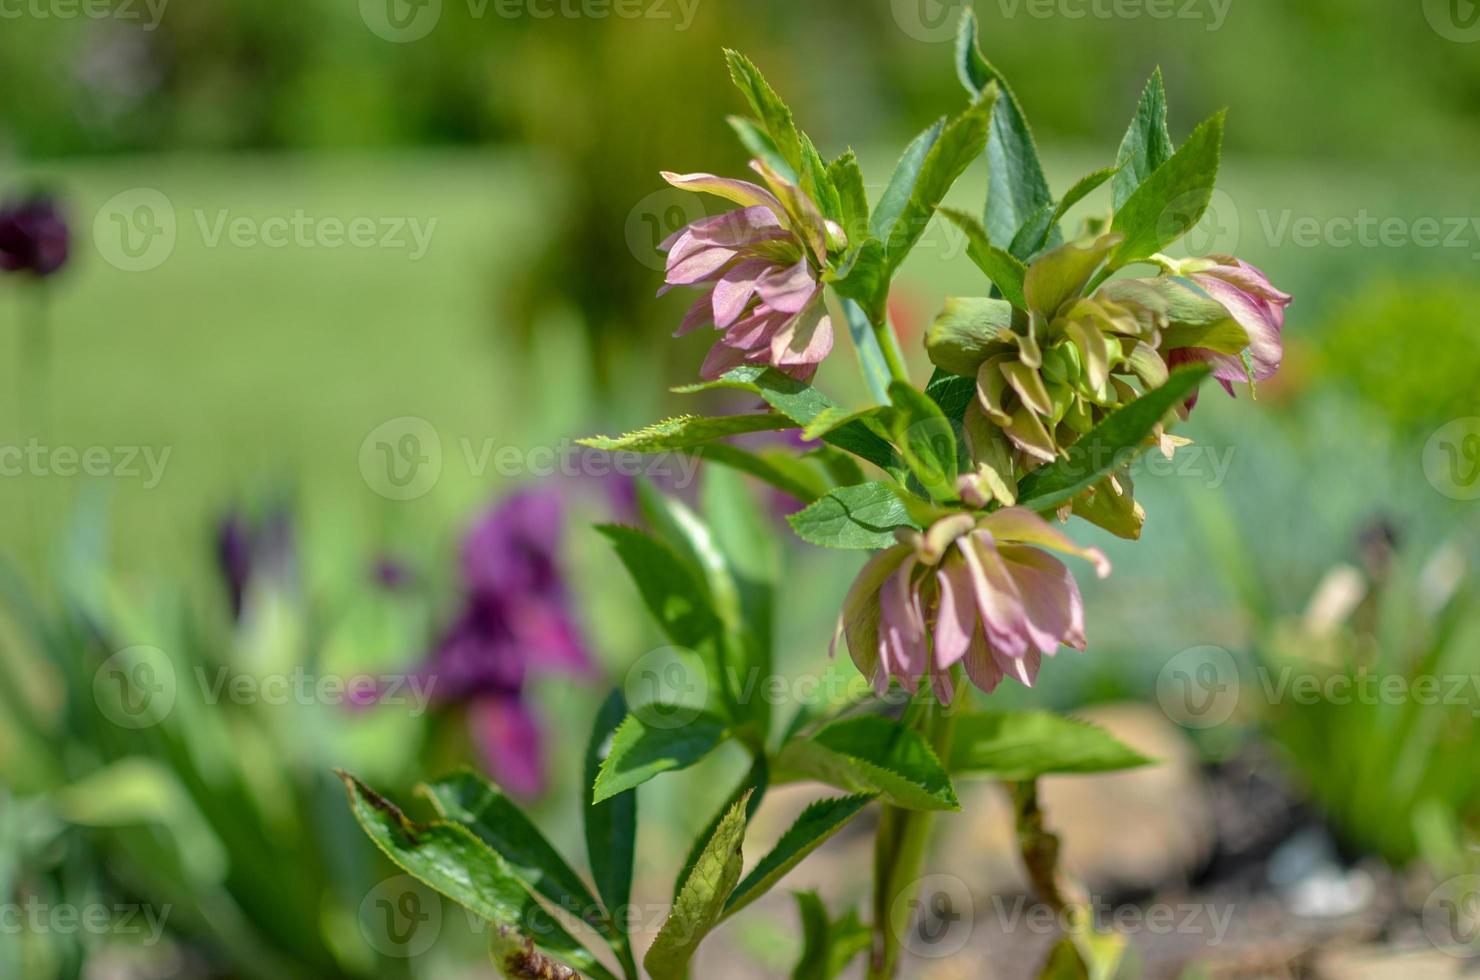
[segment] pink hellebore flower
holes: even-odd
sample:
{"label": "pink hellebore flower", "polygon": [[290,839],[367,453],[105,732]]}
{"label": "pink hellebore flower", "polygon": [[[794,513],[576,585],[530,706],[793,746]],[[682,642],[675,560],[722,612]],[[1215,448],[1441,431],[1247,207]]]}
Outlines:
{"label": "pink hellebore flower", "polygon": [[[1234,382],[1261,381],[1273,376],[1279,368],[1283,354],[1282,332],[1286,307],[1292,302],[1292,297],[1274,287],[1261,270],[1232,256],[1216,255],[1184,263],[1182,269],[1196,284],[1227,309],[1228,313],[1244,328],[1249,337],[1248,367],[1241,357],[1195,348],[1178,349],[1169,353],[1168,362],[1173,367],[1193,361],[1205,361],[1213,366],[1213,375],[1232,396]],[[1189,411],[1196,401],[1195,394],[1187,404]]]}
{"label": "pink hellebore flower", "polygon": [[819,277],[830,249],[840,249],[846,244],[841,228],[824,218],[813,201],[759,159],[751,164],[770,189],[752,183],[704,174],[680,175],[666,172],[661,176],[676,188],[710,193],[741,205],[740,209],[691,223],[660,246],[667,254],[666,283],[659,295],[677,286],[697,286],[704,290],[674,334],[680,337],[703,325],[712,325],[723,334],[705,359],[700,374],[709,381],[742,364],[769,365],[800,380],[810,380],[833,345],[833,331]]}
{"label": "pink hellebore flower", "polygon": [[1102,579],[1110,572],[1109,562],[1098,549],[1081,548],[1035,513],[1013,506],[982,516],[962,513],[943,518],[924,531],[900,532],[900,543],[875,555],[864,567],[846,597],[839,628],[860,671],[870,677],[881,695],[894,677],[911,693],[927,671],[939,701],[948,705],[954,694],[950,668],[960,661],[973,684],[990,693],[1006,675],[1032,687],[1044,654],[1053,655],[1061,643],[1084,650],[1084,612],[1080,592],[1069,570],[1043,547],[1091,560]]}

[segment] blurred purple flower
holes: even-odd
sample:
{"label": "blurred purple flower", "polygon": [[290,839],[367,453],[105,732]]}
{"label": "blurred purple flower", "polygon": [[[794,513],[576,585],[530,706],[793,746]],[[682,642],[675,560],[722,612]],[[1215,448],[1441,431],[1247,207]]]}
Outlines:
{"label": "blurred purple flower", "polygon": [[665,172],[661,175],[674,187],[713,194],[740,205],[740,209],[694,222],[662,243],[667,254],[666,283],[660,294],[678,286],[696,286],[705,289],[674,334],[680,336],[709,323],[723,333],[705,359],[700,375],[711,380],[742,364],[766,364],[801,380],[810,380],[833,345],[832,323],[826,308],[820,274],[830,252],[847,244],[841,228],[825,219],[811,198],[758,159],[750,164],[770,188],[702,173],[683,175]]}
{"label": "blurred purple flower", "polygon": [[218,525],[215,542],[217,565],[223,580],[234,619],[241,619],[252,582],[267,576],[285,581],[291,578],[294,555],[294,545],[291,521],[286,509],[275,508],[256,524],[240,511],[232,511]]}
{"label": "blurred purple flower", "polygon": [[461,565],[467,592],[461,609],[418,672],[441,704],[466,706],[472,732],[491,774],[508,792],[527,797],[537,796],[546,785],[540,726],[522,697],[529,673],[548,671],[583,676],[593,671],[593,663],[573,616],[558,557],[564,508],[555,493],[530,490],[514,494],[487,513],[471,528],[464,541]]}
{"label": "blurred purple flower", "polygon": [[9,203],[0,208],[0,270],[29,274],[38,277],[46,277],[58,271],[67,262],[70,246],[69,229],[56,203],[45,194],[35,194],[23,200]]}

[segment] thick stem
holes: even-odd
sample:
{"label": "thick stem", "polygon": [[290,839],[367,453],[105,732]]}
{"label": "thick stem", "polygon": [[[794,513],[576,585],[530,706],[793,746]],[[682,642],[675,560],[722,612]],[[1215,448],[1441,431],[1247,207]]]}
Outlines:
{"label": "thick stem", "polygon": [[[934,815],[931,811],[908,810],[886,805],[882,809],[875,845],[875,876],[873,900],[873,941],[867,974],[868,980],[893,980],[896,974],[901,939],[910,926],[913,907],[909,900],[919,884],[920,872],[927,853]],[[940,758],[947,759],[953,743],[956,712],[935,702],[932,694],[924,693],[917,696],[931,699],[926,709],[920,713],[914,726],[924,735]]]}
{"label": "thick stem", "polygon": [[886,313],[872,323],[874,332],[893,380],[909,383],[908,373],[896,335],[889,321]]}
{"label": "thick stem", "polygon": [[1011,788],[1015,811],[1018,845],[1029,879],[1041,899],[1057,913],[1065,914],[1075,923],[1088,912],[1086,905],[1073,894],[1074,890],[1061,874],[1059,869],[1060,839],[1047,829],[1038,796],[1038,784],[1035,780],[1012,784]]}

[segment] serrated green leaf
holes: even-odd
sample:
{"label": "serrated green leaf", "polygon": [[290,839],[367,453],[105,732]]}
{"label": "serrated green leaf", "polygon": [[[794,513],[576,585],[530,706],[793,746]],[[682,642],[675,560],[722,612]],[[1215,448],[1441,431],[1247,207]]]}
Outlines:
{"label": "serrated green leaf", "polygon": [[909,201],[925,159],[945,129],[946,119],[942,117],[921,133],[909,144],[897,164],[873,212],[870,228],[873,237],[885,243],[889,240],[892,230]]}
{"label": "serrated green leaf", "polygon": [[503,858],[511,869],[526,885],[561,909],[579,917],[600,930],[614,936],[615,929],[604,916],[600,905],[579,876],[518,807],[484,777],[466,770],[420,787],[443,819],[463,825]]}
{"label": "serrated green leaf", "polygon": [[616,730],[627,716],[628,708],[621,688],[615,688],[598,711],[584,757],[582,792],[585,842],[593,879],[604,906],[610,912],[613,925],[624,934],[629,923],[624,913],[630,903],[637,827],[637,795],[631,791],[614,795],[600,803],[591,803],[587,793],[592,792],[602,765],[609,756]]}
{"label": "serrated green leaf", "polygon": [[714,650],[720,641],[723,621],[712,605],[700,571],[666,544],[638,529],[614,525],[597,526],[597,531],[609,539],[637,587],[649,611],[671,641],[676,645],[702,652]]}
{"label": "serrated green leaf", "polygon": [[958,717],[949,768],[953,774],[971,773],[1008,781],[1029,781],[1045,775],[1106,772],[1149,765],[1151,761],[1094,724],[1042,711],[968,713]]}
{"label": "serrated green leaf", "polygon": [[892,276],[918,241],[949,189],[984,150],[992,123],[993,108],[997,101],[997,89],[989,85],[981,91],[971,106],[947,124],[924,157],[904,205],[885,237],[888,274]]}
{"label": "serrated green leaf", "polygon": [[[984,223],[992,242],[1002,248],[1011,243],[1025,222],[1053,200],[1029,126],[1012,89],[994,66],[985,59],[978,44],[975,14],[968,8],[963,14],[957,42],[957,70],[968,92],[975,96],[994,81],[1000,88],[999,105],[994,113],[986,150],[989,172],[989,189]],[[1048,245],[1056,244],[1056,236],[1050,231]]]}
{"label": "serrated green leaf", "polygon": [[849,149],[828,166],[828,175],[838,194],[841,213],[841,223],[848,238],[850,247],[857,248],[869,237],[869,207],[864,176],[853,150]]}
{"label": "serrated green leaf", "polygon": [[[884,246],[878,239],[870,237],[863,240],[860,246],[854,250],[834,274],[830,283],[839,296],[852,300],[863,309],[865,324],[869,318],[883,315],[883,305],[888,293],[889,273]],[[882,365],[882,353],[879,359]]]}
{"label": "serrated green leaf", "polygon": [[742,868],[742,846],[746,822],[747,797],[736,801],[719,824],[681,889],[671,914],[660,930],[644,959],[644,965],[654,980],[684,980],[691,959],[699,944],[718,920],[724,902],[738,881]]}
{"label": "serrated green leaf", "polygon": [[613,735],[609,754],[600,767],[593,789],[593,801],[599,803],[627,790],[634,788],[662,773],[684,769],[700,761],[723,742],[729,733],[725,720],[706,712],[701,712],[676,727],[657,727],[644,722],[637,714],[629,714]]}
{"label": "serrated green leaf", "polygon": [[400,809],[349,774],[338,771],[347,791],[353,814],[374,844],[394,863],[416,879],[518,938],[517,943],[536,938],[539,946],[572,967],[600,980],[615,980],[612,974],[541,906],[503,859],[465,827],[444,821],[413,823]]}
{"label": "serrated green leaf", "polygon": [[770,137],[758,123],[746,117],[733,115],[726,118],[727,122],[751,157],[761,159],[785,179],[793,183],[798,183],[800,179],[791,166],[780,154]]}
{"label": "serrated green leaf", "polygon": [[694,450],[693,455],[703,460],[721,465],[757,478],[807,504],[825,494],[833,485],[817,465],[786,450],[777,449],[754,452],[727,444],[714,443]]}
{"label": "serrated green leaf", "polygon": [[841,919],[830,921],[826,908],[817,892],[794,892],[803,928],[803,951],[791,975],[791,980],[833,980],[843,972],[854,957],[868,949],[871,941],[871,931],[859,918],[856,910],[851,910]]}
{"label": "serrated green leaf", "polygon": [[811,778],[853,793],[877,793],[898,807],[920,810],[956,810],[960,808],[947,772],[926,740],[917,732],[881,716],[867,715],[831,723],[809,738],[796,738],[783,747],[776,762],[777,778]]}
{"label": "serrated green leaf", "polygon": [[664,420],[618,437],[596,436],[576,440],[579,445],[609,451],[627,451],[643,453],[659,453],[693,448],[720,438],[761,431],[773,431],[797,427],[792,419],[771,412],[718,417],[684,416]]}
{"label": "serrated green leaf", "polygon": [[989,235],[978,219],[973,216],[952,208],[939,208],[939,213],[951,221],[967,235],[968,247],[967,255],[999,290],[1004,298],[1020,309],[1026,309],[1023,284],[1027,273],[1027,265],[1009,252],[992,244]]}
{"label": "serrated green leaf", "polygon": [[875,550],[895,544],[894,529],[917,527],[895,490],[885,483],[871,482],[836,489],[799,512],[788,517],[789,522],[800,538],[812,544],[830,548]]}
{"label": "serrated green leaf", "polygon": [[1175,154],[1167,123],[1167,103],[1161,71],[1157,68],[1148,81],[1141,96],[1136,113],[1124,137],[1117,155],[1118,171],[1115,176],[1113,187],[1113,201],[1115,210],[1119,210],[1145,180]]}
{"label": "serrated green leaf", "polygon": [[787,162],[794,173],[801,174],[804,168],[802,143],[792,113],[750,60],[734,50],[726,49],[725,53],[732,80],[748,101],[782,158]]}
{"label": "serrated green leaf", "polygon": [[[730,370],[719,380],[675,388],[676,393],[689,393],[724,388],[748,391],[761,397],[777,412],[799,426],[807,425],[824,412],[837,407],[829,398],[816,388],[772,369],[755,366],[743,366]],[[861,425],[841,427],[829,433],[825,441],[887,470],[899,463],[890,444]]]}
{"label": "serrated green leaf", "polygon": [[762,857],[726,901],[725,918],[735,914],[770,890],[791,870],[846,824],[875,798],[870,793],[817,801],[809,805],[780,839],[772,850]]}
{"label": "serrated green leaf", "polygon": [[1095,171],[1078,180],[1053,208],[1044,208],[1023,225],[1009,249],[1012,255],[1026,262],[1030,261],[1044,249],[1052,231],[1071,208],[1107,181],[1117,172],[1117,168],[1111,167]]}
{"label": "serrated green leaf", "polygon": [[1068,450],[1068,456],[1029,473],[1019,482],[1019,505],[1040,511],[1056,508],[1119,467],[1126,465],[1143,446],[1157,424],[1188,397],[1210,373],[1210,368],[1202,364],[1183,367],[1171,372],[1166,383],[1111,413]]}
{"label": "serrated green leaf", "polygon": [[707,845],[732,807],[740,800],[748,800],[746,807],[746,821],[752,820],[769,786],[769,764],[764,754],[758,754],[750,769],[742,781],[696,838],[674,884],[674,900],[676,901],[683,885],[688,879],[702,856]]}
{"label": "serrated green leaf", "polygon": [[1115,215],[1111,229],[1126,236],[1111,258],[1111,268],[1117,268],[1160,252],[1187,233],[1202,217],[1211,198],[1220,164],[1225,113],[1220,112],[1195,129],[1181,148],[1139,186]]}
{"label": "serrated green leaf", "polygon": [[935,402],[905,382],[893,382],[889,389],[893,410],[889,418],[889,429],[913,475],[935,500],[944,501],[955,499],[959,457],[954,428]]}

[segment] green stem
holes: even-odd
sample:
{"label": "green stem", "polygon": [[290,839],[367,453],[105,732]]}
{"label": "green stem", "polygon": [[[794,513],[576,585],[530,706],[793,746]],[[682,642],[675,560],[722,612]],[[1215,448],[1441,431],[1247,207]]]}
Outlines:
{"label": "green stem", "polygon": [[909,384],[908,373],[896,335],[885,312],[875,321],[870,321],[892,379]]}
{"label": "green stem", "polygon": [[[882,809],[875,845],[875,876],[873,900],[873,942],[867,974],[868,980],[893,980],[898,966],[900,939],[911,924],[912,906],[909,900],[919,885],[920,872],[927,853],[934,816],[932,811],[907,810],[886,804]],[[954,737],[956,711],[939,705],[927,691],[917,696],[931,700],[914,725],[927,739],[940,759],[948,758]]]}
{"label": "green stem", "polygon": [[1010,784],[1014,805],[1019,849],[1030,881],[1044,903],[1058,913],[1068,913],[1071,921],[1079,924],[1087,911],[1084,902],[1076,900],[1072,889],[1062,876],[1059,867],[1060,841],[1057,835],[1049,831],[1039,802],[1037,781]]}

